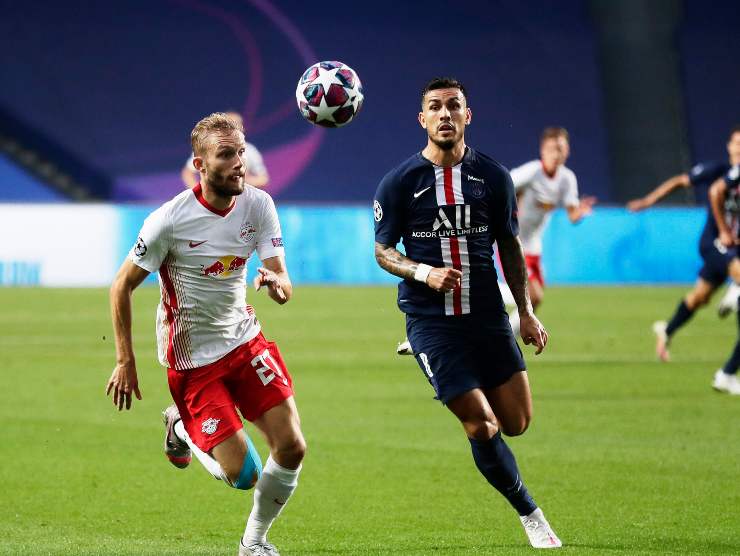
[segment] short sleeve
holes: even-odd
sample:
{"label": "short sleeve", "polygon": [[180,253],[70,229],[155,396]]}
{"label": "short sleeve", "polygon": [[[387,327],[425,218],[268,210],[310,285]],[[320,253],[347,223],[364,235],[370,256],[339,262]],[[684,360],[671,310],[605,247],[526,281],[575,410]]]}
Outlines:
{"label": "short sleeve", "polygon": [[499,187],[495,190],[496,195],[493,200],[490,215],[490,223],[493,239],[517,236],[519,232],[516,197],[514,183],[509,173],[504,170],[502,177],[499,181]]}
{"label": "short sleeve", "polygon": [[533,180],[540,165],[538,161],[531,161],[511,170],[511,174],[510,176],[516,191],[520,190],[531,184],[532,180]]}
{"label": "short sleeve", "polygon": [[135,244],[130,251],[128,257],[133,263],[149,272],[155,272],[160,268],[170,249],[171,241],[171,228],[167,209],[164,205],[152,213],[146,218]]}
{"label": "short sleeve", "polygon": [[375,233],[375,242],[394,247],[399,243],[401,238],[403,217],[400,182],[395,172],[385,176],[378,186],[375,196],[373,208]]}
{"label": "short sleeve", "polygon": [[561,202],[565,207],[579,206],[579,197],[578,192],[577,179],[574,173],[569,172],[566,179],[562,181]]}
{"label": "short sleeve", "polygon": [[725,181],[728,187],[737,187],[740,183],[740,165],[734,165],[728,172],[725,176]]}
{"label": "short sleeve", "polygon": [[698,163],[691,168],[688,174],[689,176],[689,180],[692,185],[696,185],[697,182],[702,180],[703,176],[707,172],[708,168],[704,163]]}
{"label": "short sleeve", "polygon": [[263,175],[267,173],[266,167],[262,156],[258,149],[253,144],[247,144],[246,151],[246,159],[247,172],[252,175]]}
{"label": "short sleeve", "polygon": [[263,261],[268,258],[285,255],[281,229],[276,209],[272,198],[266,194],[262,209],[258,231],[256,248],[259,258]]}

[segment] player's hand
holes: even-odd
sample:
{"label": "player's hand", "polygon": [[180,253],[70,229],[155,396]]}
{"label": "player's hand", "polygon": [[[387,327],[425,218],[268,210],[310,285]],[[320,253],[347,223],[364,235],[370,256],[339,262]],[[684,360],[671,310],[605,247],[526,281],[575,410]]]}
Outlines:
{"label": "player's hand", "polygon": [[632,200],[627,203],[627,209],[631,212],[638,212],[647,208],[650,206],[644,199],[640,198],[641,199],[636,199]]}
{"label": "player's hand", "polygon": [[719,232],[719,236],[718,238],[721,244],[726,247],[731,247],[736,245],[736,241],[732,234],[729,231],[723,230]]}
{"label": "player's hand", "polygon": [[258,273],[253,280],[253,284],[256,291],[259,291],[263,285],[267,287],[271,297],[279,303],[285,303],[287,298],[281,284],[280,277],[274,272],[262,267],[257,269]]}
{"label": "player's hand", "polygon": [[533,313],[529,312],[525,314],[520,314],[520,334],[525,344],[529,345],[533,345],[537,348],[535,354],[538,355],[542,352],[546,345],[548,340],[548,334],[544,327]]}
{"label": "player's hand", "polygon": [[448,292],[460,287],[462,276],[462,271],[452,268],[442,267],[440,268],[433,268],[430,272],[425,283],[431,288],[440,292]]}
{"label": "player's hand", "polygon": [[582,216],[586,216],[592,214],[592,208],[597,202],[597,198],[594,196],[587,196],[579,198],[579,209]]}
{"label": "player's hand", "polygon": [[128,410],[132,407],[132,392],[139,400],[143,399],[138,386],[138,381],[135,363],[127,364],[119,364],[115,367],[107,384],[106,389],[106,396],[113,392],[113,404],[118,407],[120,412],[124,406]]}

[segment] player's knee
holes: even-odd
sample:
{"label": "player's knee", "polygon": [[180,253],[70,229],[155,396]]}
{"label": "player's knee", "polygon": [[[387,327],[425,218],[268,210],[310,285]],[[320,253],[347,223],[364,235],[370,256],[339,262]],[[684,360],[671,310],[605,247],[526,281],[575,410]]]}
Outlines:
{"label": "player's knee", "polygon": [[283,443],[276,447],[276,451],[281,462],[285,462],[286,465],[291,468],[296,468],[303,460],[305,456],[307,448],[306,443],[302,435],[298,435],[293,438]]}
{"label": "player's knee", "polygon": [[506,423],[502,423],[501,429],[503,433],[507,436],[518,436],[523,434],[527,429],[531,421],[531,415],[522,415],[517,419],[513,420]]}
{"label": "player's knee", "polygon": [[481,419],[479,420],[469,421],[464,423],[465,430],[468,437],[483,442],[493,437],[497,433],[499,429],[498,425],[494,419]]}

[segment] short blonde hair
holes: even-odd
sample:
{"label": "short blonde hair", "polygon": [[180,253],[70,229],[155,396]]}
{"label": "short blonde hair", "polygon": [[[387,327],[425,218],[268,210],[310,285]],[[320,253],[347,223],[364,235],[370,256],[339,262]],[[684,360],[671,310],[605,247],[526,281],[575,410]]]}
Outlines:
{"label": "short blonde hair", "polygon": [[214,133],[229,133],[237,131],[243,134],[244,130],[241,118],[236,115],[232,115],[220,112],[217,112],[205,117],[196,124],[191,133],[191,142],[194,155],[198,157],[204,155],[208,148],[209,140],[210,135]]}
{"label": "short blonde hair", "polygon": [[540,145],[549,139],[557,139],[562,137],[569,141],[569,134],[567,130],[563,127],[546,127],[542,132],[540,138]]}

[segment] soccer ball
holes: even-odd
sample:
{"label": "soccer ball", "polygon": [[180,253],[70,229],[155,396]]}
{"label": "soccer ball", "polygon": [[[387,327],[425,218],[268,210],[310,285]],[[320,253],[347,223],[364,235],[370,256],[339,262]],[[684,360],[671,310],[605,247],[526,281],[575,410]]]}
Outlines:
{"label": "soccer ball", "polygon": [[304,118],[313,124],[325,127],[340,127],[349,123],[361,109],[364,97],[361,82],[355,71],[347,65],[337,61],[323,61],[310,66],[302,75],[297,85],[296,92],[296,98],[299,110]]}

